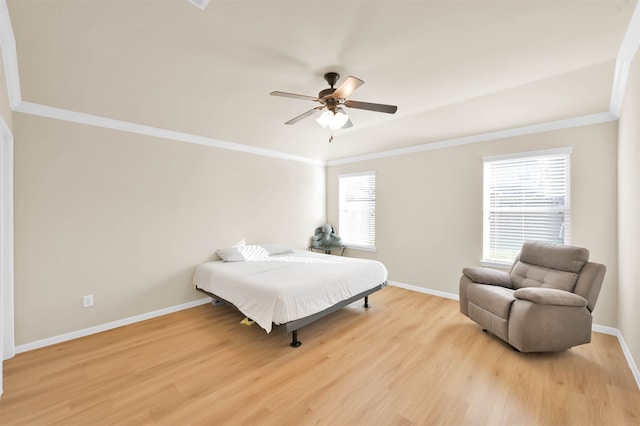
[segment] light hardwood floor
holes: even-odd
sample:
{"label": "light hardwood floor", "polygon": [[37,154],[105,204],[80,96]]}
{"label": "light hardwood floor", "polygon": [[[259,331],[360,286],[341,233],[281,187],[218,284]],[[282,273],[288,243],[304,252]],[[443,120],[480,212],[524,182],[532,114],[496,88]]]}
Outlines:
{"label": "light hardwood floor", "polygon": [[279,329],[268,335],[258,327],[240,325],[241,314],[231,308],[207,305],[22,354],[5,362],[4,394],[0,402],[1,425],[109,425],[113,424],[304,425],[425,425],[640,425],[640,393],[615,337],[594,333],[592,343],[557,354],[519,354],[459,313],[457,302],[389,286],[369,298],[373,307],[366,311],[359,302],[299,331],[302,346],[296,349],[289,347],[289,336]]}

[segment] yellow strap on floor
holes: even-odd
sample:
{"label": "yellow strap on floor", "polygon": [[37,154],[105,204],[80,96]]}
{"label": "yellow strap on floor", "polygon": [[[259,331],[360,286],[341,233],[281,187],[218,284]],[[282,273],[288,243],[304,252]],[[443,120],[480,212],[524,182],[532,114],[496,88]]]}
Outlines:
{"label": "yellow strap on floor", "polygon": [[246,317],[240,322],[240,323],[244,325],[250,326],[254,324],[256,322]]}

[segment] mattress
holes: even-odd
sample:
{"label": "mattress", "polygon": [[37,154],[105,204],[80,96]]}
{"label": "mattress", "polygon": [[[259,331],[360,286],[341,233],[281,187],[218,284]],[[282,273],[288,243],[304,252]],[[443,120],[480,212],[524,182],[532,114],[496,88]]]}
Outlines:
{"label": "mattress", "polygon": [[340,302],[386,282],[388,273],[386,267],[378,261],[321,254],[302,250],[295,250],[291,253],[267,256],[258,259],[239,262],[212,261],[197,266],[194,276],[194,286],[219,297],[233,304],[245,315],[253,320],[269,334],[273,324],[282,324],[308,316],[324,310]]}

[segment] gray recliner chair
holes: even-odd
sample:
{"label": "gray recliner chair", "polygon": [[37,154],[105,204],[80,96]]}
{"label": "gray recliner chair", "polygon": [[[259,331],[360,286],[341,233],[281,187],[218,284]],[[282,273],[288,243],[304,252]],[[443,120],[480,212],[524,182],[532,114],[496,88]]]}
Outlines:
{"label": "gray recliner chair", "polygon": [[603,281],[606,269],[604,265],[589,261],[589,251],[585,248],[538,242],[525,242],[509,272],[480,267],[464,267],[459,289],[460,311],[488,331],[505,341],[521,352],[537,352],[560,351],[591,341],[592,315]]}

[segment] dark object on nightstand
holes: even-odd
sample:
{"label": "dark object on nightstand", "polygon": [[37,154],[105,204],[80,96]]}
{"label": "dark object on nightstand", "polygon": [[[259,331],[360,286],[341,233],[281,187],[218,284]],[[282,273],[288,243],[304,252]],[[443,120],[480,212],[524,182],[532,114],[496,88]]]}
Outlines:
{"label": "dark object on nightstand", "polygon": [[326,224],[315,229],[314,236],[311,237],[309,249],[312,250],[322,250],[326,254],[331,254],[332,250],[342,249],[340,255],[344,253],[345,246],[342,244],[341,239],[335,232],[333,226],[329,224]]}

